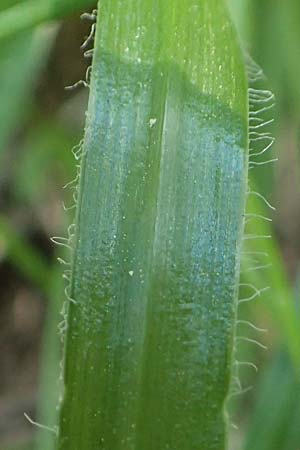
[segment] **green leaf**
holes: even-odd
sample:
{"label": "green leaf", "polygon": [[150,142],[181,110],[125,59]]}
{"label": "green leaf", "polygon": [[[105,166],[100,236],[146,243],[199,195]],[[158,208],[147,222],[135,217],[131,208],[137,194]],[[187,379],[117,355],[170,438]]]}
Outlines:
{"label": "green leaf", "polygon": [[[50,273],[51,281],[48,291],[48,302],[46,320],[43,336],[42,349],[40,362],[39,385],[37,414],[38,422],[47,426],[55,431],[57,427],[58,417],[58,412],[57,405],[60,392],[59,391],[60,386],[59,379],[61,370],[60,365],[62,354],[62,347],[60,337],[58,331],[58,324],[61,320],[61,311],[63,299],[64,284],[61,275],[60,268],[54,267]],[[31,448],[38,450],[55,450],[55,434],[48,429],[38,428],[35,435],[35,445]]]}
{"label": "green leaf", "polygon": [[18,3],[0,13],[0,41],[6,39],[15,34],[33,27],[47,21],[59,19],[73,12],[83,8],[89,8],[95,4],[95,0],[25,0]]}
{"label": "green leaf", "polygon": [[[296,370],[299,370],[300,352],[300,341],[299,314],[296,303],[287,275],[279,248],[275,238],[253,239],[247,240],[245,247],[246,252],[254,252],[255,263],[251,262],[251,258],[244,261],[243,266],[245,273],[244,281],[250,283],[258,289],[270,288],[269,292],[264,294],[260,303],[271,317],[277,331],[284,344],[287,348],[292,362]],[[270,236],[274,233],[270,222],[258,218],[250,220],[247,226],[247,234],[261,236]],[[247,206],[248,215],[253,213],[262,217],[267,217],[269,212],[264,204],[263,200],[256,195],[249,195]],[[251,181],[252,190],[255,192],[254,180]],[[254,266],[261,267],[259,270],[252,270]]]}
{"label": "green leaf", "polygon": [[[294,450],[298,448],[300,444],[299,415],[300,401],[300,392],[299,379],[285,354],[282,353],[277,356],[270,366],[264,371],[258,393],[256,405],[247,439],[245,450],[275,450],[279,449],[286,450]],[[274,395],[276,400],[274,402]]]}
{"label": "green leaf", "polygon": [[2,449],[5,450],[33,450],[33,445],[31,441],[26,442],[22,443],[12,446],[6,446]]}
{"label": "green leaf", "polygon": [[[52,195],[54,190],[61,189],[61,184],[66,184],[70,177],[75,177],[74,159],[70,150],[78,141],[79,136],[76,136],[74,129],[68,130],[58,123],[44,119],[38,123],[35,119],[35,127],[27,135],[19,156],[13,167],[12,190],[16,204],[22,203],[35,208],[40,207],[41,202],[45,202]],[[68,205],[72,203],[72,191],[67,192],[69,199],[64,199]]]}
{"label": "green leaf", "polygon": [[7,142],[11,135],[12,131],[20,122],[28,106],[28,100],[31,94],[52,44],[55,33],[54,29],[40,29],[33,32],[29,32],[23,33],[19,36],[5,42],[1,44],[0,55],[1,70],[0,73],[0,95],[1,99],[0,106],[0,159],[3,158],[3,154],[7,146]]}
{"label": "green leaf", "polygon": [[42,293],[47,293],[49,285],[49,269],[47,263],[41,254],[36,250],[13,228],[11,224],[4,216],[0,216],[0,237],[1,249],[2,251],[20,271],[25,276],[41,289]]}
{"label": "green leaf", "polygon": [[62,450],[123,449],[221,450],[226,448],[226,422],[224,408],[230,384],[239,270],[239,258],[247,178],[248,108],[247,84],[242,55],[224,3],[219,0],[144,0],[114,1],[102,0],[98,14],[95,54],[93,63],[91,89],[82,161],[72,269],[65,363],[65,393],[62,407],[58,448]]}
{"label": "green leaf", "polygon": [[0,11],[1,11],[12,6],[21,1],[22,0],[2,0],[1,3],[0,7]]}

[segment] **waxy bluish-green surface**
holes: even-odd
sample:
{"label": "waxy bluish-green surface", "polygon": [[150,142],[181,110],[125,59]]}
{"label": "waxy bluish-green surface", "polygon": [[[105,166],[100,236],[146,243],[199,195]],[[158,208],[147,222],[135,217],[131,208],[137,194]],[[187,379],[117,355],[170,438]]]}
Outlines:
{"label": "waxy bluish-green surface", "polygon": [[224,406],[230,383],[238,276],[239,256],[247,172],[247,88],[242,59],[223,1],[217,0],[101,0],[98,15],[96,45],[80,182],[71,288],[71,297],[77,302],[69,307],[65,368],[65,393],[62,407],[58,448],[64,450],[221,450],[226,448],[226,424]]}

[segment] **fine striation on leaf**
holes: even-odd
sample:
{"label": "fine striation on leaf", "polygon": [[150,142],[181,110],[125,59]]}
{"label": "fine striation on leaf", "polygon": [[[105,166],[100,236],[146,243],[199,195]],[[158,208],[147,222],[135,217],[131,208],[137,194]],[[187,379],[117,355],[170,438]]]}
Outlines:
{"label": "fine striation on leaf", "polygon": [[69,304],[64,377],[65,385],[58,446],[59,450],[221,450],[226,448],[226,423],[224,408],[230,382],[239,272],[239,258],[247,180],[248,113],[247,85],[242,56],[223,1],[217,0],[118,0],[114,2],[102,0],[99,7],[89,105],[81,169],[70,297],[76,301]]}

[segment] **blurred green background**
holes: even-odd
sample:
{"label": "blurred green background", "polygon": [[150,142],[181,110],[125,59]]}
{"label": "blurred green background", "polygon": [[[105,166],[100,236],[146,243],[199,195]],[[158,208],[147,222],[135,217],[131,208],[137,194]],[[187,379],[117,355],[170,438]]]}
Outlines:
{"label": "blurred green background", "polygon": [[[33,420],[53,428],[56,424],[61,350],[58,328],[64,295],[62,269],[57,262],[57,256],[63,257],[63,253],[50,240],[50,236],[65,236],[73,214],[72,186],[64,191],[62,187],[76,176],[76,162],[71,151],[82,137],[89,90],[80,87],[71,91],[63,89],[84,77],[91,60],[84,57],[80,46],[89,33],[91,22],[80,19],[80,13],[93,9],[91,0],[69,2],[68,10],[52,14],[57,20],[51,21],[44,15],[40,21],[29,20],[21,27],[19,22],[1,34],[1,26],[10,17],[22,17],[16,8],[32,1],[1,0],[0,11],[0,279],[0,450],[52,450],[55,433],[33,426],[24,416],[24,411]],[[276,211],[271,210],[260,196],[251,193],[248,199],[248,212],[270,218],[272,222],[256,217],[247,217],[247,234],[272,237],[245,240],[240,298],[254,297],[253,301],[240,303],[237,335],[249,340],[238,340],[236,347],[237,364],[232,397],[229,403],[231,422],[230,450],[296,450],[300,448],[300,322],[299,313],[300,279],[299,261],[300,245],[300,176],[299,172],[300,104],[300,0],[228,0],[246,52],[263,68],[267,79],[256,84],[260,87],[273,90],[276,97],[276,107],[266,112],[264,119],[276,119],[267,129],[277,138],[274,146],[255,161],[279,158],[277,163],[258,166],[250,170],[250,189],[263,195],[276,207]],[[252,143],[253,153],[262,151],[264,143]],[[39,4],[46,3],[50,0],[39,0]],[[269,330],[259,332],[255,327]]]}

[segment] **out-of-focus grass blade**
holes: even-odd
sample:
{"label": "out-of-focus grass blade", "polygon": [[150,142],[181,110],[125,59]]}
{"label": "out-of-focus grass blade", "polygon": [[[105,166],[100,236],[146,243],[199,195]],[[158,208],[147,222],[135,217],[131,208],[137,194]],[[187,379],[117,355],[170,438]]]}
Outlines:
{"label": "out-of-focus grass blade", "polygon": [[300,406],[300,389],[299,378],[294,371],[290,361],[285,354],[279,354],[273,362],[271,366],[265,369],[258,392],[257,401],[246,443],[245,450],[295,450],[299,448],[300,444],[299,412]]}
{"label": "out-of-focus grass blade", "polygon": [[[36,250],[18,233],[13,228],[6,218],[0,215],[0,250],[23,275],[28,280],[35,286],[39,288],[44,295],[48,298],[48,306],[43,341],[40,366],[40,381],[37,416],[38,422],[51,428],[56,427],[58,420],[59,378],[60,371],[59,362],[61,359],[61,343],[58,331],[58,327],[63,298],[63,282],[59,268],[51,269],[40,253]],[[33,450],[34,449],[53,450],[55,446],[55,434],[46,429],[37,428],[34,430],[36,433],[35,443],[29,443],[27,448]],[[19,446],[16,450],[22,449],[27,447]]]}
{"label": "out-of-focus grass blade", "polygon": [[38,25],[44,22],[61,18],[77,10],[84,8],[89,8],[95,4],[95,0],[25,0],[5,10],[0,13],[0,42],[20,32]]}
{"label": "out-of-focus grass blade", "polygon": [[245,41],[246,49],[249,43],[248,40],[250,32],[250,25],[249,14],[251,10],[251,0],[227,0],[232,16],[238,31],[242,37]]}
{"label": "out-of-focus grass blade", "polygon": [[299,425],[300,409],[300,383],[298,378],[296,383],[294,383],[294,406],[288,424],[288,432],[285,437],[285,443],[283,449],[286,450],[292,450],[296,448],[300,448],[300,429]]}
{"label": "out-of-focus grass blade", "polygon": [[277,0],[270,2],[267,0],[252,0],[249,19],[252,23],[249,28],[250,32],[249,41],[251,42],[252,54],[256,61],[263,66],[264,70],[274,85],[276,96],[283,112],[295,113],[299,111],[300,97],[300,89],[297,75],[300,67],[299,49],[300,37],[299,29],[300,11],[300,4],[298,0],[291,0],[284,2]]}
{"label": "out-of-focus grass blade", "polygon": [[63,450],[125,449],[222,450],[226,448],[226,424],[224,406],[230,383],[236,310],[240,247],[247,175],[248,119],[248,94],[243,58],[223,1],[217,0],[118,0],[114,2],[103,0],[99,5],[95,53],[93,64],[91,90],[82,163],[70,295],[65,367],[65,394],[62,408],[58,449]]}
{"label": "out-of-focus grass blade", "polygon": [[[61,320],[61,312],[63,301],[64,283],[61,274],[60,267],[55,267],[50,275],[50,283],[48,293],[49,302],[47,310],[46,323],[43,336],[43,341],[40,364],[40,382],[38,396],[37,418],[38,422],[54,430],[58,425],[58,407],[60,382],[60,373],[61,369],[59,363],[62,357],[62,349],[61,340],[59,334],[58,325]],[[56,438],[55,432],[50,431],[47,429],[38,428],[36,432],[35,444],[34,448],[37,450],[54,450]]]}
{"label": "out-of-focus grass blade", "polygon": [[[228,0],[232,14],[240,35],[242,37],[244,50],[248,60],[250,60],[249,56],[254,59],[255,63],[260,63],[264,72],[266,70],[269,77],[268,81],[264,80],[257,80],[254,84],[256,89],[270,89],[274,91],[277,104],[277,99],[278,89],[275,81],[277,77],[274,75],[280,65],[278,62],[278,55],[274,53],[273,48],[279,48],[279,43],[275,42],[278,27],[275,27],[276,32],[271,28],[274,28],[274,20],[277,8],[276,1],[271,3],[264,0]],[[250,175],[254,180],[259,192],[269,199],[273,199],[274,193],[275,164],[270,164],[257,167]],[[274,119],[274,125],[269,124],[267,131],[272,133],[277,137],[278,116],[279,108],[275,107],[259,117],[267,121]],[[255,160],[260,162],[273,159],[277,156],[275,143],[265,154]],[[265,141],[251,141],[250,150],[257,154],[264,148]],[[275,67],[270,66],[269,57],[273,58]],[[269,45],[272,45],[272,50],[265,54]],[[288,5],[285,1],[284,8]]]}
{"label": "out-of-focus grass blade", "polygon": [[25,443],[10,446],[6,446],[0,449],[3,450],[33,450],[33,442],[30,441]]}
{"label": "out-of-focus grass blade", "polygon": [[[278,58],[286,58],[290,51],[295,50],[294,44],[286,45],[285,49],[282,48],[282,36],[288,39],[290,35],[290,27],[286,26],[286,31],[279,32],[283,26],[282,18],[286,24],[290,20],[292,30],[295,31],[296,18],[299,13],[299,2],[286,2],[276,1],[272,3],[265,0],[255,0],[251,2],[243,0],[237,5],[236,0],[229,0],[234,12],[242,34],[241,25],[247,23],[248,35],[245,39],[255,59],[264,64],[263,68],[269,74],[276,91],[280,108],[283,104],[281,95],[284,95],[284,103],[289,96],[286,90],[290,85],[289,81],[282,85],[283,79],[282,71],[286,72],[287,66],[291,66],[292,59],[299,61],[295,53],[293,58],[289,58],[289,64],[283,62],[280,64]],[[286,273],[280,250],[275,238],[270,239],[255,239],[247,241],[246,250],[250,251],[267,253],[268,257],[256,254],[253,258],[257,260],[255,264],[250,263],[248,269],[253,265],[262,266],[270,264],[269,268],[254,271],[250,270],[245,274],[244,279],[258,288],[270,287],[270,291],[263,295],[266,311],[270,312],[275,324],[275,328],[284,339],[295,367],[299,368],[300,362],[300,336],[299,317],[296,306],[295,297]],[[252,189],[269,198],[274,194],[273,167],[264,168],[258,168],[251,173],[251,183]],[[248,233],[253,235],[270,236],[274,235],[272,224],[261,219],[253,220],[248,223]],[[268,216],[270,212],[265,206],[263,201],[256,195],[250,195],[247,209],[251,212],[263,216]],[[265,159],[272,159],[270,153]],[[274,47],[278,48],[278,52],[274,53]],[[268,119],[272,117],[270,112]]]}
{"label": "out-of-focus grass blade", "polygon": [[23,0],[1,0],[0,11],[5,10],[5,9],[10,7],[16,4],[17,3],[21,2]]}
{"label": "out-of-focus grass blade", "polygon": [[41,29],[34,32],[28,32],[1,44],[0,51],[0,95],[1,99],[0,106],[0,161],[3,157],[3,153],[7,145],[7,141],[11,134],[13,129],[18,126],[28,106],[28,99],[38,77],[41,69],[46,60],[55,33],[55,29]]}
{"label": "out-of-focus grass blade", "polygon": [[[6,218],[0,216],[0,242],[1,250],[16,268],[48,298],[48,304],[46,320],[46,326],[44,332],[41,361],[40,382],[37,418],[39,423],[53,428],[57,426],[57,421],[58,411],[57,407],[59,396],[59,377],[60,371],[59,362],[61,359],[61,344],[58,329],[63,298],[63,280],[59,268],[51,269],[40,253],[36,250],[18,233],[13,228]],[[30,449],[36,448],[46,450],[53,450],[55,445],[55,434],[46,429],[36,428],[36,435],[35,444],[30,444]]]}
{"label": "out-of-focus grass blade", "polygon": [[[79,138],[74,131],[68,130],[56,122],[44,120],[35,124],[34,130],[27,134],[25,141],[12,172],[12,191],[16,204],[20,203],[32,206],[38,208],[41,202],[47,200],[47,195],[50,191],[53,197],[53,190],[59,188],[61,193],[61,185],[66,183],[75,177],[74,158],[70,150],[78,142]],[[70,190],[68,193],[70,197],[72,193]]]}
{"label": "out-of-focus grass blade", "polygon": [[[255,252],[247,256],[243,264],[244,268],[244,280],[253,285],[258,289],[262,289],[267,287],[271,289],[262,295],[262,301],[258,300],[266,309],[271,315],[271,317],[279,334],[284,337],[284,343],[287,347],[295,368],[299,370],[300,360],[300,338],[299,315],[294,295],[289,283],[280,251],[276,242],[275,238],[270,239],[266,236],[271,236],[273,232],[271,223],[261,218],[254,218],[249,220],[247,227],[247,234],[257,236],[257,239],[250,239],[245,242],[245,252]],[[268,217],[270,210],[265,207],[263,200],[254,193],[248,197],[247,211],[263,217]],[[257,265],[258,270],[251,270]],[[254,184],[252,179],[252,188],[253,190]]]}
{"label": "out-of-focus grass blade", "polygon": [[[282,103],[284,104],[286,109],[288,102],[289,109],[297,118],[299,117],[300,103],[300,86],[298,74],[300,73],[300,33],[299,29],[300,17],[300,2],[297,0],[291,0],[288,2],[282,2],[277,0],[277,7],[278,11],[277,15],[278,21],[278,44],[282,61],[278,61],[273,54],[274,63],[277,60],[277,64],[281,69],[281,87]],[[270,54],[271,52],[271,48],[269,48]]]}
{"label": "out-of-focus grass blade", "polygon": [[34,284],[40,288],[43,293],[48,293],[49,283],[49,268],[41,254],[37,251],[14,229],[12,225],[4,216],[0,216],[0,235],[1,251],[20,271],[25,277],[31,280]]}

